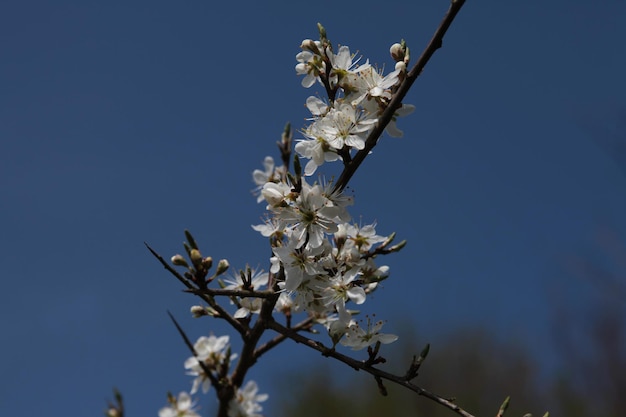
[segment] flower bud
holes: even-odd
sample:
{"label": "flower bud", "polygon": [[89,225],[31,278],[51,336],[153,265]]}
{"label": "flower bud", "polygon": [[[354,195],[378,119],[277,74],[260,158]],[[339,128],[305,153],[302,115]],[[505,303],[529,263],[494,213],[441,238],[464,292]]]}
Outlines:
{"label": "flower bud", "polygon": [[203,268],[207,271],[211,268],[213,262],[212,257],[207,257],[202,260],[202,264]]}
{"label": "flower bud", "polygon": [[188,267],[188,265],[186,261],[182,255],[178,254],[172,256],[171,260],[172,264],[176,265],[177,266],[181,266]]}
{"label": "flower bud", "polygon": [[300,46],[302,50],[307,50],[311,52],[316,55],[320,55],[320,52],[314,40],[308,39],[304,39],[306,40],[303,40]]}
{"label": "flower bud", "polygon": [[404,240],[399,243],[395,245],[390,247],[387,249],[390,253],[393,252],[397,252],[399,251],[406,246],[407,242],[408,241]]}
{"label": "flower bud", "polygon": [[191,248],[196,249],[198,248],[197,244],[195,241],[195,240],[191,234],[188,230],[185,230],[184,232],[188,242]]}
{"label": "flower bud", "polygon": [[394,43],[390,48],[390,53],[393,59],[397,62],[403,61],[404,59],[404,50],[403,46],[399,43]]}
{"label": "flower bud", "polygon": [[118,409],[112,407],[107,410],[106,415],[108,417],[121,417],[122,414],[121,413]]}
{"label": "flower bud", "polygon": [[219,261],[215,275],[220,275],[227,271],[229,267],[230,266],[228,261],[225,259],[223,259]]}
{"label": "flower bud", "polygon": [[203,258],[199,250],[197,249],[192,249],[190,252],[190,258],[195,267],[202,263]]}
{"label": "flower bud", "polygon": [[293,133],[292,135],[291,123],[286,123],[285,127],[281,136],[281,148],[286,148],[284,149],[290,150],[290,148],[292,141]]}
{"label": "flower bud", "polygon": [[201,306],[195,305],[191,307],[190,311],[192,315],[194,318],[198,318],[207,314],[206,313],[205,309]]}
{"label": "flower bud", "polygon": [[320,41],[325,44],[326,43],[328,42],[327,35],[325,28],[318,22],[317,24],[320,37]]}
{"label": "flower bud", "polygon": [[400,61],[395,64],[395,70],[397,70],[403,73],[406,72],[406,65],[404,61]]}
{"label": "flower bud", "polygon": [[346,332],[347,327],[345,323],[339,320],[329,323],[327,327],[328,333],[333,343],[334,348],[344,336]]}
{"label": "flower bud", "polygon": [[209,315],[214,315],[215,311],[215,310],[208,306],[206,307],[201,306],[197,305],[195,305],[191,307],[190,311],[193,317],[196,318]]}

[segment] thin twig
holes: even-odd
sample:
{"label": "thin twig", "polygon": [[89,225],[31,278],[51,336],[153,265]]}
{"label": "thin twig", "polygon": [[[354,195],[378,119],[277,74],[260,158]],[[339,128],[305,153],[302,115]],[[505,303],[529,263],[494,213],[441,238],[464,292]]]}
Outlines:
{"label": "thin twig", "polygon": [[241,386],[250,367],[255,364],[257,360],[256,347],[263,333],[269,328],[268,323],[274,321],[273,316],[274,307],[279,297],[279,293],[275,293],[272,297],[267,298],[263,300],[260,313],[253,327],[249,331],[242,335],[243,345],[237,366],[231,377],[232,384],[237,387]]}
{"label": "thin twig", "polygon": [[173,322],[179,333],[183,339],[186,345],[197,360],[204,373],[210,381],[212,385],[216,387],[216,390],[220,386],[218,381],[211,371],[203,361],[198,359],[198,356],[193,345],[190,341],[186,334],[170,312],[167,312]]}
{"label": "thin twig", "polygon": [[[241,334],[245,334],[246,329],[243,325],[224,309],[209,295],[201,293],[196,293],[197,296],[207,303],[219,314],[214,316],[225,320],[237,331]],[[146,243],[144,242],[149,251],[153,254],[166,270],[167,270],[171,273],[190,290],[198,290],[187,279],[182,276],[166,262],[164,258],[154,250]]]}
{"label": "thin twig", "polygon": [[356,370],[362,370],[372,375],[377,379],[384,379],[402,386],[416,393],[440,404],[464,417],[474,417],[473,415],[464,410],[456,404],[438,395],[424,389],[412,383],[402,376],[398,376],[368,365],[364,361],[360,361],[340,353],[333,349],[326,347],[321,343],[308,338],[290,329],[283,326],[275,321],[267,322],[268,327],[280,333],[297,342],[320,352],[324,356],[333,358],[351,367]]}
{"label": "thin twig", "polygon": [[[285,335],[279,333],[277,336],[260,346],[255,350],[254,354],[257,359],[262,355],[289,338]],[[287,327],[294,331],[308,330],[313,323],[313,319],[309,317],[296,325],[292,327]]]}
{"label": "thin twig", "polygon": [[166,270],[167,270],[189,289],[194,289],[194,286],[185,278],[167,263],[163,257],[154,250],[144,241],[144,244],[152,254],[153,254]]}

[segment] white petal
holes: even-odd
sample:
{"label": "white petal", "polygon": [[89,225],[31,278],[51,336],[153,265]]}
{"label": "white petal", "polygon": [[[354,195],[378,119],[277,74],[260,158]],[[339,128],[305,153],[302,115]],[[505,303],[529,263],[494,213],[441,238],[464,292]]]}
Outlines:
{"label": "white petal", "polygon": [[243,307],[235,311],[234,318],[237,318],[235,319],[243,318],[247,317],[249,313],[249,310]]}
{"label": "white petal", "polygon": [[362,304],[365,302],[366,298],[366,294],[362,287],[354,287],[350,289],[349,289],[347,293],[348,297],[354,302],[358,305]]}
{"label": "white petal", "polygon": [[381,343],[386,344],[391,343],[397,340],[398,338],[398,336],[397,335],[389,334],[379,334],[377,337],[377,338]]}

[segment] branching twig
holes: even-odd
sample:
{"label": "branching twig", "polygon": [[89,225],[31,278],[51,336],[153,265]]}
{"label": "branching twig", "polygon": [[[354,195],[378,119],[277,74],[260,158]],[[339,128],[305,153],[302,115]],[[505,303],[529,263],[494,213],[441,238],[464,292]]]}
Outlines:
{"label": "branching twig", "polygon": [[[205,287],[209,281],[196,282],[187,278],[179,273],[146,243],[151,253],[158,259],[160,263],[186,287],[186,292],[193,293],[209,304],[214,311],[214,316],[226,320],[241,336],[243,344],[238,363],[227,384],[221,384],[218,379],[203,362],[199,361],[201,367],[214,386],[223,388],[218,394],[220,402],[218,417],[226,416],[228,403],[235,393],[234,389],[241,386],[248,371],[262,355],[287,339],[303,344],[319,352],[324,356],[331,357],[357,370],[361,370],[373,376],[381,392],[386,395],[384,380],[400,385],[445,407],[464,417],[474,417],[453,402],[418,386],[411,382],[417,375],[421,364],[428,352],[427,346],[417,359],[415,356],[404,375],[395,375],[377,368],[376,365],[385,361],[378,353],[380,342],[373,349],[369,348],[369,359],[361,361],[354,359],[305,336],[300,333],[310,329],[314,322],[310,317],[293,327],[287,327],[274,320],[273,311],[279,296],[277,284],[274,276],[270,274],[270,290],[258,291],[250,289],[249,285],[243,289],[210,289]],[[364,148],[357,152],[352,159],[349,152],[343,155],[344,168],[333,188],[336,192],[343,190],[366,157],[375,146],[388,124],[392,121],[395,114],[402,106],[403,99],[436,50],[442,46],[443,37],[466,0],[452,0],[448,11],[422,54],[394,92],[391,100],[378,119],[377,124],[366,139]],[[240,297],[254,297],[263,299],[260,313],[253,326],[249,326],[249,318],[243,321],[236,319],[217,303],[215,296]],[[279,146],[284,164],[288,167],[291,146],[290,127],[286,126],[283,139]],[[326,70],[326,77],[321,77],[331,102],[335,99],[336,90],[331,89],[328,80],[331,65],[330,61],[324,63]],[[404,242],[387,249],[390,240],[377,251],[369,254],[372,258],[379,254],[391,253],[400,249]],[[193,346],[172,315],[168,312],[176,327],[194,356],[197,356]],[[262,335],[268,328],[278,332],[277,336],[257,347]],[[293,192],[300,192],[300,167],[296,165],[297,184]],[[195,247],[195,243],[189,234],[190,244]],[[281,268],[280,276],[285,274]]]}
{"label": "branching twig", "polygon": [[[262,345],[255,350],[254,355],[258,358],[265,353],[284,341],[288,339],[287,335],[279,334],[277,336]],[[313,323],[313,319],[309,317],[296,325],[297,326],[289,327],[293,331],[309,330]]]}
{"label": "branching twig", "polygon": [[[204,301],[208,303],[218,314],[214,316],[225,320],[237,331],[241,334],[246,333],[246,328],[238,321],[218,304],[215,301],[212,297],[206,294],[196,294]],[[167,270],[186,286],[190,290],[197,290],[187,279],[182,276],[166,262],[164,258],[151,248],[145,241],[144,243],[149,250],[165,268]]]}
{"label": "branching twig", "polygon": [[[186,345],[189,349],[194,357],[198,357],[197,353],[193,345],[189,339],[186,334],[170,312],[168,310],[168,315],[173,322],[179,333],[183,339]],[[210,380],[212,385],[219,388],[219,382],[207,366],[202,360],[198,360],[198,363],[204,372],[204,373]]]}
{"label": "branching twig", "polygon": [[318,351],[327,357],[331,357],[349,366],[358,371],[362,370],[372,375],[379,381],[382,379],[387,380],[402,386],[416,393],[432,400],[464,417],[474,417],[473,415],[464,410],[453,402],[420,387],[412,383],[405,377],[397,376],[369,365],[363,361],[359,361],[325,346],[321,343],[308,338],[294,331],[283,326],[275,321],[267,322],[268,327],[293,340],[298,343],[303,344],[313,349]]}

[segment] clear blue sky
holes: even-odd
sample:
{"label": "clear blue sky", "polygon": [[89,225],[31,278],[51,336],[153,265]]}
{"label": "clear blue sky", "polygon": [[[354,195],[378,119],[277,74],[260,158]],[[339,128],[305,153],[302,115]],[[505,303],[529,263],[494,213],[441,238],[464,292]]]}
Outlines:
{"label": "clear blue sky", "polygon": [[[0,254],[3,288],[0,294],[0,320],[3,333],[0,366],[0,416],[100,415],[114,385],[126,395],[129,416],[154,415],[165,402],[165,392],[191,388],[181,366],[188,354],[165,313],[170,309],[193,338],[224,329],[211,321],[193,321],[186,315],[192,300],[146,251],[144,240],[166,257],[181,251],[184,228],[192,230],[207,255],[229,259],[234,267],[266,265],[268,247],[249,225],[258,223],[264,209],[251,197],[251,171],[259,167],[265,155],[276,155],[274,144],[287,120],[301,128],[307,115],[303,102],[321,89],[303,90],[293,68],[301,39],[316,36],[316,22],[323,22],[332,41],[347,45],[375,63],[390,65],[388,46],[404,37],[417,58],[448,7],[446,1],[328,2],[181,2],[27,1],[5,0],[0,7]],[[580,281],[558,281],[564,257],[591,246],[598,225],[608,225],[626,239],[626,157],[611,152],[610,142],[626,135],[626,2],[617,0],[496,2],[469,0],[406,101],[417,106],[415,113],[400,122],[405,138],[384,138],[353,180],[356,203],[350,213],[366,222],[377,220],[380,233],[396,232],[410,243],[402,253],[387,258],[393,276],[370,303],[381,318],[408,317],[425,340],[467,325],[481,325],[508,339],[545,340],[549,327],[548,298],[555,286],[575,295],[568,302],[583,304]],[[292,368],[313,353],[291,345],[266,359],[252,375],[271,396],[267,416],[279,394],[272,387],[272,367]]]}

